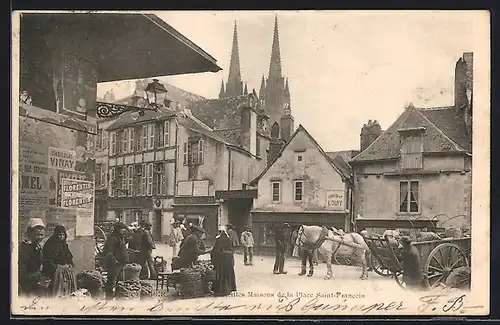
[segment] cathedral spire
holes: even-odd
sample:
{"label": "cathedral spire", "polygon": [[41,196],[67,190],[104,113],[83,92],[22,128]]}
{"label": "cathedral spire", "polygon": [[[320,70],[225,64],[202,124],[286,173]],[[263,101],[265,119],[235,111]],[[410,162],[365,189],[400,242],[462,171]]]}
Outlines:
{"label": "cathedral spire", "polygon": [[259,92],[259,98],[263,99],[264,96],[265,98],[265,88],[266,88],[264,75],[262,75],[261,84]]}
{"label": "cathedral spire", "polygon": [[287,76],[284,90],[285,96],[288,100],[289,102],[290,96],[289,87],[288,78]]}
{"label": "cathedral spire", "polygon": [[240,60],[239,55],[238,41],[237,26],[235,21],[234,27],[232,49],[230,63],[228,79],[226,87],[226,97],[233,97],[241,95],[243,92],[243,84],[241,78]]}
{"label": "cathedral spire", "polygon": [[279,35],[278,20],[277,15],[275,17],[274,30],[272,48],[270,64],[269,71],[269,79],[281,78],[282,76],[281,59],[280,52]]}
{"label": "cathedral spire", "polygon": [[248,94],[248,89],[246,81],[245,83],[244,90],[243,94],[246,95]]}
{"label": "cathedral spire", "polygon": [[219,99],[225,98],[225,94],[224,83],[223,78],[221,81],[221,85],[219,95]]}

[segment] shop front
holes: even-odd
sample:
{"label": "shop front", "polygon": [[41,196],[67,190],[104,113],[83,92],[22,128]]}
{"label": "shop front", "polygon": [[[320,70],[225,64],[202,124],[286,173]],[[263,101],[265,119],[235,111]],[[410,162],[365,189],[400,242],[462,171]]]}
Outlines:
{"label": "shop front", "polygon": [[172,204],[175,220],[182,222],[185,220],[188,224],[190,222],[194,225],[198,225],[205,229],[206,235],[205,243],[210,246],[213,245],[216,236],[218,232],[218,223],[219,205],[214,197],[174,197],[174,204]]}
{"label": "shop front", "polygon": [[285,212],[257,211],[251,211],[252,219],[252,231],[254,235],[254,239],[256,244],[255,253],[264,255],[275,254],[275,230],[280,227],[285,223],[289,223],[291,227],[290,231],[297,229],[302,225],[314,225],[332,227],[349,231],[347,228],[350,222],[348,213],[322,212]]}
{"label": "shop front", "polygon": [[251,211],[253,204],[253,200],[257,198],[257,189],[253,189],[249,190],[239,190],[217,191],[214,193],[220,205],[220,211],[218,223],[220,225],[225,226],[230,223],[233,225],[238,234],[241,234],[246,227],[252,225]]}

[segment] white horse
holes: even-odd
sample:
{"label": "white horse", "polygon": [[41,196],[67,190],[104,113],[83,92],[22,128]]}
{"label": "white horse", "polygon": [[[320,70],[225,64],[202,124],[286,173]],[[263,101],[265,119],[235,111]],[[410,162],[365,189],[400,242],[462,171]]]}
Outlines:
{"label": "white horse", "polygon": [[368,278],[367,263],[365,252],[369,249],[362,235],[354,232],[344,234],[335,228],[329,228],[318,226],[310,226],[302,225],[299,229],[296,242],[297,246],[308,245],[318,249],[319,253],[326,258],[327,272],[325,279],[331,279],[333,275],[331,266],[332,256],[336,253],[340,246],[344,246],[343,249],[351,258],[351,260],[357,260],[361,262],[362,266],[362,272],[360,279],[364,280]]}

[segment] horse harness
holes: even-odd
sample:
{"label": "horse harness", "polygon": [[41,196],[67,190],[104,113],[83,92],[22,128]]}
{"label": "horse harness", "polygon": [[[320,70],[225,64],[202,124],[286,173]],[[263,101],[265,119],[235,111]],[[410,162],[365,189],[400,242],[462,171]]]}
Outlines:
{"label": "horse harness", "polygon": [[[307,246],[314,250],[318,249],[324,242],[326,239],[328,234],[328,230],[327,228],[323,226],[320,235],[316,241],[312,244]],[[307,238],[307,236],[304,232],[304,226],[301,226],[297,235],[297,237],[299,240],[301,244],[301,246],[306,246],[306,243],[301,239],[302,235]]]}

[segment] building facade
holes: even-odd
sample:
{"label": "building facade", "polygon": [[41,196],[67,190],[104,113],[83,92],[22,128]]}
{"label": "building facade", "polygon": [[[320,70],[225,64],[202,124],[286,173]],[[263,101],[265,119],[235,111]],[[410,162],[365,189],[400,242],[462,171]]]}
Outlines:
{"label": "building facade", "polygon": [[371,231],[381,232],[385,229],[396,228],[412,230],[425,226],[442,230],[449,228],[470,229],[472,188],[472,136],[471,132],[472,106],[472,53],[466,53],[458,60],[455,76],[455,105],[446,107],[417,108],[410,104],[391,126],[374,140],[363,138],[370,132],[361,132],[361,146],[369,145],[351,161],[355,177],[356,193],[355,206],[358,230],[365,228]]}
{"label": "building facade", "polygon": [[[301,124],[269,166],[250,184],[258,188],[258,196],[251,211],[254,235],[257,246],[257,251],[264,253],[273,252],[275,247],[274,236],[275,226],[287,222],[293,227],[297,227],[303,224],[333,226],[350,232],[352,225],[352,204],[353,186],[351,178],[349,165],[338,155],[333,159],[325,152]],[[338,162],[342,159],[343,164]]]}

